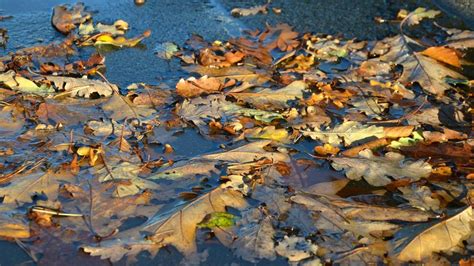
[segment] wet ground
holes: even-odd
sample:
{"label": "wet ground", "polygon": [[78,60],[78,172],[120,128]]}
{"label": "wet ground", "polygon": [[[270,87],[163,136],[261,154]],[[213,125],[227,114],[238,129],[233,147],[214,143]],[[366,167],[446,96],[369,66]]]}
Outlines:
{"label": "wet ground", "polygon": [[[282,8],[282,14],[277,15],[272,12],[266,15],[238,18],[230,16],[230,9],[237,7],[247,7],[257,4],[263,4],[267,1],[229,0],[148,0],[144,6],[136,6],[132,0],[84,0],[85,5],[96,11],[93,18],[97,22],[113,23],[117,19],[123,19],[132,26],[128,36],[138,35],[147,29],[152,29],[152,36],[144,40],[144,45],[133,49],[125,49],[106,52],[107,79],[123,87],[136,82],[156,84],[160,83],[175,84],[179,78],[187,76],[176,62],[170,63],[155,56],[153,50],[158,43],[167,42],[183,43],[192,33],[196,33],[210,40],[223,40],[240,34],[243,29],[261,28],[267,23],[273,24],[284,22],[294,26],[296,30],[302,32],[307,31],[334,34],[342,34],[347,38],[370,39],[378,39],[397,33],[397,24],[378,24],[374,22],[374,17],[393,18],[401,8],[411,10],[419,6],[435,8],[434,3],[428,0],[419,1],[377,0],[354,1],[350,0],[298,0],[292,1],[278,0],[272,1],[272,7]],[[0,22],[0,28],[6,28],[10,37],[5,49],[0,49],[0,57],[19,48],[62,40],[64,36],[54,30],[50,23],[52,9],[55,5],[76,2],[67,0],[0,0],[0,15],[14,17]],[[217,144],[205,141],[194,132],[187,132],[190,142],[173,145],[177,153],[187,157],[217,148]],[[12,242],[0,242],[1,254],[9,254],[0,259],[0,265],[20,264],[31,259]],[[445,13],[440,21],[444,26],[474,29],[474,23],[465,10],[460,13]],[[175,252],[164,250],[153,263],[177,264],[181,259]],[[234,261],[230,252],[219,252],[220,257],[210,257],[208,263],[224,265]],[[455,7],[448,5],[451,1],[441,1],[443,9],[448,12],[455,12]],[[93,52],[93,48],[86,48],[85,54]],[[144,264],[150,261],[142,260]]]}

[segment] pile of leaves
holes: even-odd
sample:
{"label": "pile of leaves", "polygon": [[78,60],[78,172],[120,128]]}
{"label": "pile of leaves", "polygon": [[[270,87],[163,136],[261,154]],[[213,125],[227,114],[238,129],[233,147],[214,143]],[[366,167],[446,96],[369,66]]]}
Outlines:
{"label": "pile of leaves", "polygon": [[[82,252],[115,262],[125,259],[132,261],[145,250],[153,257],[164,247],[173,246],[182,254],[186,263],[204,262],[208,256],[205,243],[217,240],[237,258],[254,263],[282,258],[304,264],[402,263],[406,261],[432,263],[469,262],[474,251],[472,200],[474,196],[473,173],[472,108],[469,104],[473,83],[463,72],[470,63],[464,56],[474,45],[474,32],[440,28],[437,35],[415,36],[409,33],[421,23],[429,23],[439,12],[421,8],[400,17],[400,34],[378,41],[343,40],[333,36],[296,32],[287,24],[266,27],[229,40],[209,42],[196,34],[180,47],[169,42],[157,47],[158,60],[179,60],[190,76],[179,81],[175,88],[137,83],[122,89],[109,82],[102,73],[106,59],[98,53],[85,60],[77,59],[77,47],[88,45],[136,46],[149,32],[133,39],[123,38],[129,24],[120,20],[112,25],[94,24],[90,13],[81,4],[73,7],[59,6],[54,9],[52,24],[61,33],[68,34],[63,43],[27,48],[0,58],[0,178],[1,188],[0,237],[16,241],[36,262],[65,263]],[[189,158],[176,153],[171,143],[185,140],[184,128],[195,130],[206,139],[222,144],[216,151]]]}

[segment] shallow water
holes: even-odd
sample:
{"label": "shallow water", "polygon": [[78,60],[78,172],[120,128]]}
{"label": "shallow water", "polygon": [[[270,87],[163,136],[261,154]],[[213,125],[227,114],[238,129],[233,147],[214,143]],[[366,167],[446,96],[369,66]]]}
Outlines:
{"label": "shallow water", "polygon": [[[254,3],[247,1],[192,0],[188,1],[176,0],[148,0],[145,5],[137,7],[132,0],[84,0],[85,5],[96,12],[93,17],[96,22],[112,23],[117,19],[122,19],[130,23],[131,29],[127,36],[137,35],[148,29],[152,30],[152,36],[144,40],[144,45],[136,48],[116,50],[105,52],[107,70],[106,74],[109,81],[123,87],[136,82],[154,84],[165,83],[172,86],[181,78],[188,75],[175,60],[171,62],[157,58],[153,52],[155,45],[164,42],[174,42],[181,45],[193,32],[203,36],[208,40],[221,40],[240,34],[241,30],[263,27],[264,23],[285,22],[295,26],[297,31],[323,32],[332,34],[343,33],[349,38],[372,39],[379,38],[396,33],[396,27],[390,24],[378,25],[373,22],[373,16],[393,17],[400,8],[411,9],[421,5],[431,7],[431,1],[370,1],[359,1],[357,7],[352,7],[353,1],[274,1],[274,6],[283,8],[283,15],[270,14],[244,18],[235,18],[229,15],[229,9],[235,6],[249,6]],[[0,49],[0,56],[24,47],[61,40],[65,37],[53,29],[50,23],[52,8],[60,3],[75,3],[70,0],[0,0],[0,15],[14,17],[0,22],[0,27],[8,29],[9,40],[5,49]],[[191,129],[186,129],[179,140],[171,138],[169,143],[174,147],[178,156],[191,157],[204,153],[218,150],[222,140],[208,141]],[[15,243],[0,241],[0,248],[3,255],[0,259],[1,265],[30,264],[31,260]],[[231,252],[213,242],[204,246],[220,256],[210,256],[207,263],[214,265],[230,265],[233,261],[243,265],[252,264],[237,260],[233,257]],[[165,264],[178,264],[182,256],[172,249],[162,249],[152,263],[160,265]],[[458,20],[450,20],[448,15],[442,21],[448,25],[460,27],[469,27]],[[140,256],[139,264],[151,263],[147,256]],[[95,48],[83,48],[82,54],[92,53]],[[91,262],[101,264],[109,264],[96,258]],[[287,264],[282,260],[272,262],[272,265]],[[327,174],[318,181],[323,181],[331,175]],[[79,262],[71,261],[73,265]]]}

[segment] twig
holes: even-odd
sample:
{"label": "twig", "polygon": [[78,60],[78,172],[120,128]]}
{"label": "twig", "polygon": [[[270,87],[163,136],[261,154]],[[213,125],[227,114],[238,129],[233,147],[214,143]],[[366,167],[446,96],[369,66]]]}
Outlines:
{"label": "twig", "polygon": [[139,117],[132,105],[125,97],[123,97],[117,89],[115,89],[103,74],[98,71],[96,72],[107,84],[121,99],[130,109],[133,113],[136,119],[140,121]]}

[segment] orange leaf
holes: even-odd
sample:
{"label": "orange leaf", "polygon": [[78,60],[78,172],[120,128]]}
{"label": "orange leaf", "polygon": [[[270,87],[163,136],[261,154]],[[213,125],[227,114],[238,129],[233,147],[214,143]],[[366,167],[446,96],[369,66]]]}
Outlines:
{"label": "orange leaf", "polygon": [[441,62],[460,68],[461,66],[460,60],[457,54],[455,49],[450,48],[446,47],[430,47],[423,51],[422,54],[430,57]]}

